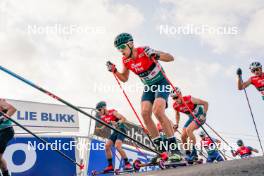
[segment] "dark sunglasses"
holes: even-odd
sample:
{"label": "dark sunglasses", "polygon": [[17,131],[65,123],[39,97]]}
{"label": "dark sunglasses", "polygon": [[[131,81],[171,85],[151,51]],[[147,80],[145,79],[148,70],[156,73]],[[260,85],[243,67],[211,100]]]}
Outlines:
{"label": "dark sunglasses", "polygon": [[127,46],[127,44],[122,44],[117,47],[118,50],[122,50],[126,48]]}
{"label": "dark sunglasses", "polygon": [[258,68],[253,69],[252,70],[251,69],[252,73],[256,73],[254,72],[261,70]]}

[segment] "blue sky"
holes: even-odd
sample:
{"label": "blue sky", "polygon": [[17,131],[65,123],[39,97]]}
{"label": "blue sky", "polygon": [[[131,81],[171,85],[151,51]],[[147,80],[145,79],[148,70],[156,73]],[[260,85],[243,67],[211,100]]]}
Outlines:
{"label": "blue sky", "polygon": [[[110,107],[115,107],[131,121],[137,122],[125,99],[120,91],[108,92],[93,90],[95,85],[117,86],[114,79],[106,70],[105,63],[108,59],[115,63],[120,70],[121,66],[121,56],[113,46],[113,39],[119,33],[124,31],[133,34],[137,46],[147,45],[156,49],[171,53],[176,58],[173,63],[162,63],[170,79],[181,88],[184,94],[189,94],[209,101],[208,123],[223,135],[231,144],[238,138],[245,139],[248,144],[258,147],[253,125],[243,92],[236,91],[236,68],[240,67],[244,70],[243,77],[246,79],[251,75],[248,68],[251,62],[257,60],[264,64],[264,33],[264,3],[260,0],[245,0],[241,1],[229,0],[218,1],[204,0],[192,1],[178,0],[142,1],[110,0],[87,1],[83,0],[72,1],[60,0],[56,1],[32,0],[19,1],[13,0],[1,0],[0,5],[0,42],[1,64],[14,71],[26,77],[61,96],[75,104],[83,106],[94,106],[99,100],[106,100]],[[55,103],[55,101],[33,89],[11,78],[0,72],[0,77],[2,81],[1,90],[1,97]],[[187,35],[181,34],[169,35],[161,34],[159,30],[160,25],[167,25],[171,27],[187,26],[191,24],[196,26],[207,25],[214,27],[236,27],[239,32],[235,35],[218,35],[206,33],[199,35]],[[70,34],[46,33],[39,33],[35,34],[29,31],[29,26],[46,27],[53,27],[56,23],[67,27],[74,25],[81,28],[90,27],[88,32],[74,32]],[[263,111],[263,103],[260,94],[251,86],[248,91],[255,117],[262,139],[264,135],[263,129],[264,121],[262,117]],[[140,112],[140,103],[141,91],[127,93],[138,112]],[[132,74],[126,85],[140,84],[138,78]],[[82,116],[82,133],[87,131],[87,120]],[[171,107],[167,111],[170,119],[174,120],[174,114]],[[182,115],[181,126],[187,118]],[[97,27],[104,30],[102,32],[94,31]]]}

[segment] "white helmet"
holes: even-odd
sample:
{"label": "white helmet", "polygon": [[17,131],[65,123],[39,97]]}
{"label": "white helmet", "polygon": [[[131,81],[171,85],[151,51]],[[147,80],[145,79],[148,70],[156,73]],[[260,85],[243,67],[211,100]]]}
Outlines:
{"label": "white helmet", "polygon": [[252,62],[250,65],[249,69],[252,71],[253,70],[257,68],[262,68],[262,66],[260,62]]}
{"label": "white helmet", "polygon": [[[170,92],[170,95],[173,99],[173,97],[177,97],[180,93],[181,95],[181,91],[178,87],[174,87],[176,89],[172,89],[174,88],[172,88]],[[175,92],[174,90],[175,90],[177,91]]]}

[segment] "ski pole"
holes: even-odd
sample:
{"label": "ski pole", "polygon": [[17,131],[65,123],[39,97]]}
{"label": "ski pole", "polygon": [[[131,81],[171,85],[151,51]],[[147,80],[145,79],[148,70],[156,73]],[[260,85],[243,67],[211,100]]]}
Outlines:
{"label": "ski pole", "polygon": [[114,76],[117,82],[125,97],[130,106],[134,113],[141,126],[142,127],[144,132],[148,137],[148,138],[154,147],[155,148],[156,148],[154,143],[149,135],[147,130],[144,126],[142,122],[139,117],[139,116],[136,111],[130,100],[127,95],[120,82],[115,73],[113,73]]}
{"label": "ski pole", "polygon": [[[211,137],[205,129],[201,124],[201,123],[191,110],[187,105],[185,101],[184,100],[181,95],[178,94],[178,95],[181,99],[181,101],[182,101],[184,105],[188,110],[192,116],[202,129],[212,141],[213,142],[215,146],[217,146],[214,141],[213,141]],[[159,70],[170,85],[173,89],[177,95],[177,91],[176,89],[172,83],[168,78],[163,70],[160,65],[154,57],[153,55],[151,58],[156,65],[158,66]],[[226,158],[220,150],[219,151],[223,156],[226,160]]]}
{"label": "ski pole", "polygon": [[[51,144],[45,140],[41,138],[37,135],[36,134],[29,130],[18,122],[7,115],[5,113],[1,112],[0,113],[7,119],[8,119],[21,128],[36,138],[44,144],[49,145],[47,146],[51,146]],[[57,152],[59,154],[67,160],[80,167],[79,168],[82,170],[84,167],[84,165],[77,162],[59,150],[55,148],[56,149],[51,148],[53,152],[54,151]]]}
{"label": "ski pole", "polygon": [[2,66],[0,66],[0,70],[1,70],[6,73],[30,86],[34,88],[51,97],[73,109],[94,120],[119,133],[123,135],[129,139],[137,143],[141,146],[159,155],[161,155],[160,153],[153,149],[149,147],[134,139],[126,134],[115,128],[114,128],[105,122],[95,117],[94,117],[83,110],[82,110],[79,108],[52,93],[37,85],[30,81],[7,69]]}
{"label": "ski pole", "polygon": [[221,136],[218,132],[217,132],[207,123],[205,123],[207,126],[208,127],[220,138],[221,138],[221,140],[225,142],[231,149],[233,149],[231,145],[229,145],[229,143],[222,137]]}
{"label": "ski pole", "polygon": [[[254,126],[258,139],[260,146],[263,154],[264,156],[264,152],[261,140],[260,141],[260,137],[257,127],[253,113],[250,103],[247,93],[246,89],[245,88],[243,89],[244,91],[247,102],[250,112]],[[242,76],[240,74],[241,81],[243,82]]]}

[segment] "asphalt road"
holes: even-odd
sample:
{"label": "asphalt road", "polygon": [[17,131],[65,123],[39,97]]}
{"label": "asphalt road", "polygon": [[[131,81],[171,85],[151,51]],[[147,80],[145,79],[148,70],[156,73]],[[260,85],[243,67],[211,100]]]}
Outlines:
{"label": "asphalt road", "polygon": [[220,163],[208,164],[197,165],[191,166],[181,167],[170,169],[155,171],[154,171],[135,174],[132,175],[139,176],[264,176],[264,157],[254,157],[256,158],[240,159],[229,161],[225,161]]}

